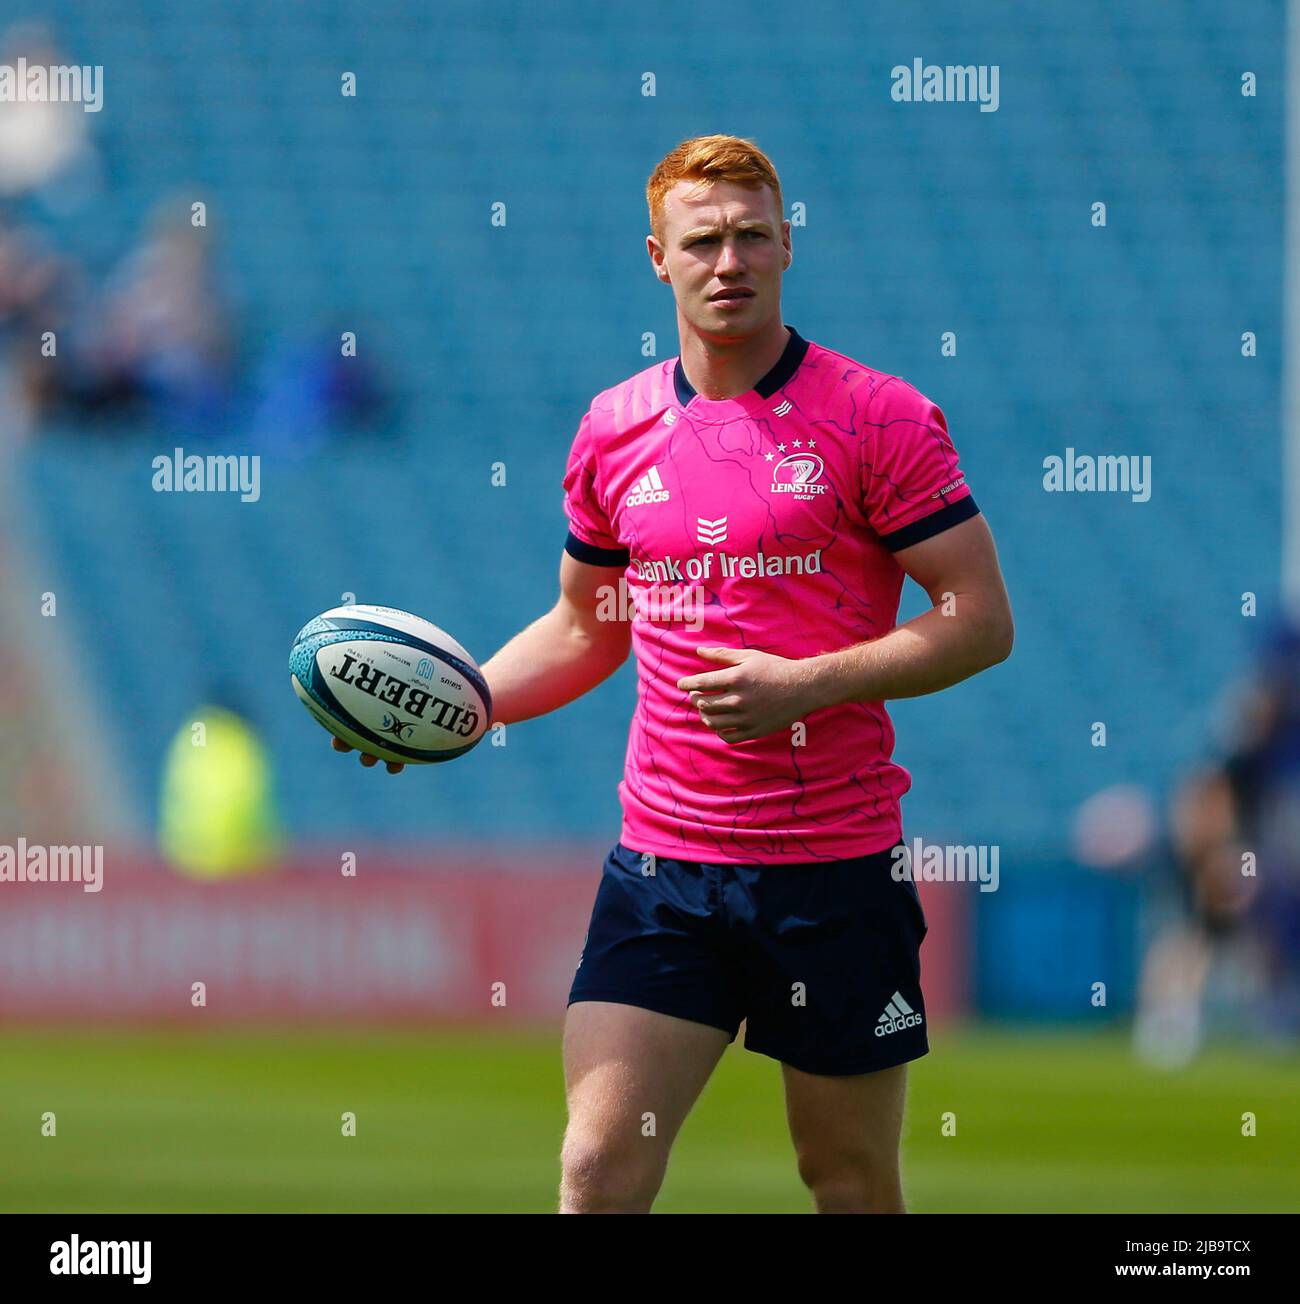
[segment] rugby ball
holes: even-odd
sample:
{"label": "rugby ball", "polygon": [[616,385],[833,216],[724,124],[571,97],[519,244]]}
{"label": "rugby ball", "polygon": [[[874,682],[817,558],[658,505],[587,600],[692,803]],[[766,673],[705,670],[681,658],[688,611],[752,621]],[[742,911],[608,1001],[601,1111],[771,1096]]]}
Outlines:
{"label": "rugby ball", "polygon": [[465,754],[481,740],[491,719],[491,697],[481,670],[464,647],[439,627],[405,611],[382,606],[352,605],[329,609],[303,627],[296,637],[290,655],[291,684],[300,701],[322,726],[352,747],[390,761],[424,764],[447,761]]}

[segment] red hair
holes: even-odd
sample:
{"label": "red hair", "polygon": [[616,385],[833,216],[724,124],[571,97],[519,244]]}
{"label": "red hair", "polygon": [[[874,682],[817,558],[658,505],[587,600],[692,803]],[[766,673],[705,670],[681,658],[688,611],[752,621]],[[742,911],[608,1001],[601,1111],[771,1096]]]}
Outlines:
{"label": "red hair", "polygon": [[652,232],[662,243],[665,197],[678,181],[729,182],[751,188],[767,185],[774,193],[778,220],[783,216],[782,195],[778,176],[770,160],[752,141],[729,135],[708,135],[685,140],[661,160],[648,180],[646,195]]}

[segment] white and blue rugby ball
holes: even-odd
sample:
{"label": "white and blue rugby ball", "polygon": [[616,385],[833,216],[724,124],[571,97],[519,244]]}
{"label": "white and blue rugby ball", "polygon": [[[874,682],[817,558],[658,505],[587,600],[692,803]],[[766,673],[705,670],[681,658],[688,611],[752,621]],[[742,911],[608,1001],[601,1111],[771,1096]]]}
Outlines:
{"label": "white and blue rugby ball", "polygon": [[483,738],[491,718],[490,690],[478,666],[464,647],[439,627],[407,612],[383,606],[349,605],[328,610],[304,626],[295,639],[290,656],[291,684],[300,701],[319,723],[350,746],[389,761],[419,764],[442,762],[464,755]]}

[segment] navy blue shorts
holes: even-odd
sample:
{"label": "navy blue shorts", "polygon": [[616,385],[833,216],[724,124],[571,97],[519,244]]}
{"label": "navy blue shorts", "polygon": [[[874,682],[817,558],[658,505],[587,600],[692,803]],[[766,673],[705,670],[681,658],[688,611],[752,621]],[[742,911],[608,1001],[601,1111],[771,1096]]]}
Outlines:
{"label": "navy blue shorts", "polygon": [[567,1003],[601,1001],[632,1005],[720,1028],[734,1039],[744,1019],[747,1048],[814,1075],[850,1075],[876,1071],[919,1058],[928,1052],[918,952],[928,928],[914,882],[892,877],[893,853],[889,850],[844,860],[770,865],[713,864],[642,855],[619,842],[606,859],[586,939]]}

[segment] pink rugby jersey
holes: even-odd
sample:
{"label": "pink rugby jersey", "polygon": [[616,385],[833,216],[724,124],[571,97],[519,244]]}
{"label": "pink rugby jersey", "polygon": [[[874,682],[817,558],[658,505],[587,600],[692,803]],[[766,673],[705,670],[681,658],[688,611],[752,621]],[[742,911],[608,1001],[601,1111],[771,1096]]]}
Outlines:
{"label": "pink rugby jersey", "polygon": [[890,848],[902,838],[900,799],[912,784],[908,771],[891,760],[895,732],[882,702],[823,707],[807,714],[804,731],[792,726],[752,742],[727,743],[705,724],[676,681],[723,665],[696,655],[700,645],[754,648],[789,658],[809,657],[881,636],[895,626],[904,573],[893,554],[977,514],[941,410],[909,384],[806,340],[791,328],[782,357],[751,391],[734,398],[708,401],[693,390],[678,359],[661,362],[598,395],[580,422],[563,481],[569,553],[582,562],[611,566],[611,604],[630,616],[639,683],[619,792],[624,813],[621,841],[630,849],[694,861],[763,864],[846,859]]}

